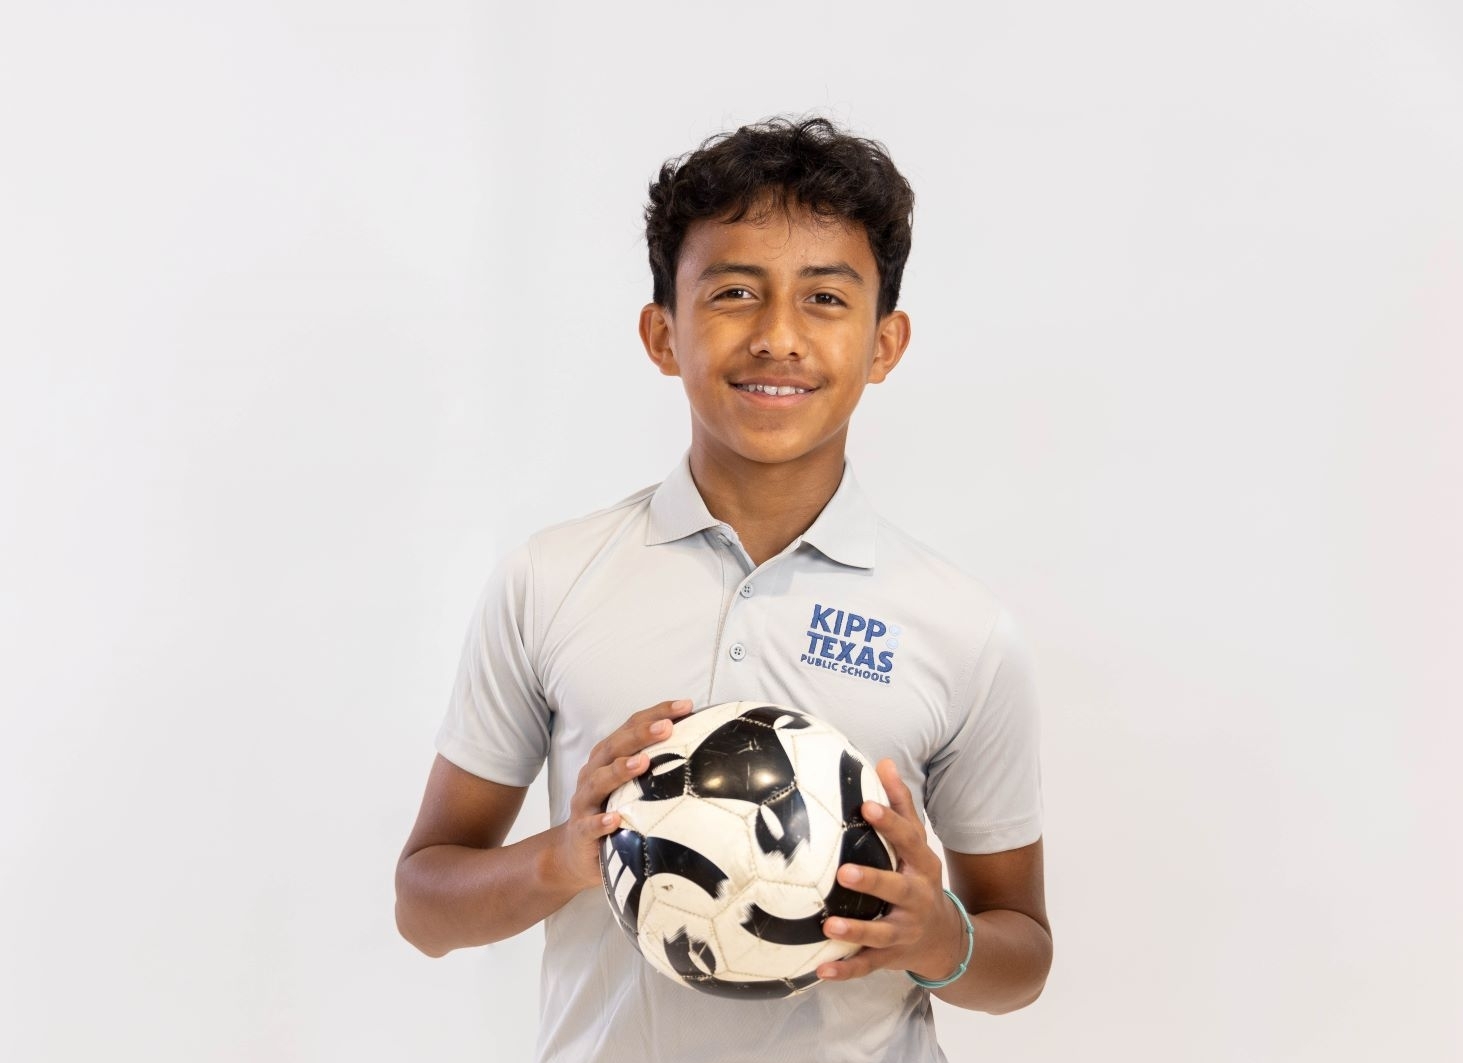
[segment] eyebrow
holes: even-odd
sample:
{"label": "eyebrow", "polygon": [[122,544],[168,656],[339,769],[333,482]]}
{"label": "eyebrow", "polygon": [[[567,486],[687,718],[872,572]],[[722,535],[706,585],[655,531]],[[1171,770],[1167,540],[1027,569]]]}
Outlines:
{"label": "eyebrow", "polygon": [[[718,262],[706,267],[697,279],[698,283],[711,279],[731,275],[743,275],[765,280],[769,275],[767,269],[756,265],[733,262]],[[847,263],[839,261],[831,264],[807,266],[799,270],[799,276],[805,278],[830,277],[840,277],[854,284],[863,285],[865,280],[860,273]]]}

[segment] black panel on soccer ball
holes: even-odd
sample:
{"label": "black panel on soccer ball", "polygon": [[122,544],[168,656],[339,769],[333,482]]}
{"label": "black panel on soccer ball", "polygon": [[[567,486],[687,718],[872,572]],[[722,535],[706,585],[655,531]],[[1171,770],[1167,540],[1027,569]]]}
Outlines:
{"label": "black panel on soccer ball", "polygon": [[665,800],[684,795],[688,791],[687,774],[687,763],[680,753],[661,753],[652,758],[647,771],[635,780],[644,800]]}
{"label": "black panel on soccer ball", "polygon": [[769,854],[780,853],[785,860],[791,860],[797,848],[809,839],[811,829],[805,801],[798,789],[793,789],[766,802],[764,806],[779,826],[780,835],[775,835],[764,816],[760,814],[756,820],[755,835],[757,843],[762,852]]}
{"label": "black panel on soccer ball", "polygon": [[[863,795],[862,780],[863,764],[845,750],[840,757],[840,782],[842,813],[844,818],[843,833],[839,863],[860,865],[887,871],[892,869],[892,863],[882,842],[862,814]],[[870,919],[880,917],[888,912],[887,903],[871,895],[848,889],[836,881],[825,900],[827,914],[856,919]]]}
{"label": "black panel on soccer ball", "polygon": [[[855,864],[887,871],[893,869],[887,852],[871,826],[864,824],[847,827],[844,832],[839,864]],[[828,914],[854,919],[875,919],[887,913],[889,904],[876,897],[847,888],[836,881],[825,899],[825,908]]]}
{"label": "black panel on soccer ball", "polygon": [[771,914],[754,902],[740,925],[748,932],[763,941],[779,945],[804,945],[820,943],[827,939],[821,928],[827,915],[822,909],[802,918],[785,918]]}
{"label": "black panel on soccer ball", "polygon": [[845,750],[840,754],[840,790],[842,818],[845,824],[866,822],[863,818],[861,809],[864,802],[862,779],[863,765],[860,761]]}
{"label": "black panel on soccer ball", "polygon": [[[601,866],[602,876],[612,908],[622,927],[634,943],[638,930],[639,901],[645,878],[644,835],[622,827],[610,835],[601,849]],[[618,884],[625,874],[631,875],[634,883],[626,895],[623,905],[618,899]],[[610,853],[619,858],[616,862],[611,860]]]}
{"label": "black panel on soccer ball", "polygon": [[667,958],[673,969],[685,979],[699,979],[709,975],[714,976],[717,968],[715,957],[709,943],[690,936],[686,929],[682,928],[678,934],[663,941]]}
{"label": "black panel on soccer ball", "polygon": [[652,836],[645,841],[645,879],[661,874],[672,874],[687,880],[700,888],[710,897],[715,898],[722,885],[728,881],[729,876],[711,860],[698,851],[667,838]]}
{"label": "black panel on soccer ball", "polygon": [[691,791],[698,797],[738,800],[761,804],[793,786],[795,775],[793,766],[773,729],[739,717],[719,727],[705,738],[690,756]]}
{"label": "black panel on soccer ball", "polygon": [[[678,842],[658,836],[647,837],[627,828],[622,828],[609,835],[609,847],[619,858],[621,866],[612,872],[607,849],[601,852],[602,877],[621,924],[633,938],[638,934],[640,898],[646,882],[656,874],[672,874],[693,883],[714,899],[728,878],[725,872],[706,856]],[[624,874],[630,874],[635,881],[621,906],[616,900],[618,883]]]}

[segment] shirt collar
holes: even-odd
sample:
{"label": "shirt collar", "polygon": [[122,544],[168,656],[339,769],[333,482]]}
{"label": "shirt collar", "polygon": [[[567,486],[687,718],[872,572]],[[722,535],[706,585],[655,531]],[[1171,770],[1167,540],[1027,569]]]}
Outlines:
{"label": "shirt collar", "polygon": [[875,563],[875,550],[879,518],[859,486],[849,465],[845,463],[843,478],[838,489],[801,538],[833,561],[852,567],[872,569]]}
{"label": "shirt collar", "polygon": [[646,545],[659,545],[684,538],[701,531],[719,526],[719,522],[710,514],[691,476],[688,451],[677,465],[656,489],[651,499]]}
{"label": "shirt collar", "polygon": [[[858,484],[850,467],[845,463],[844,474],[838,489],[800,539],[835,562],[852,567],[871,569],[874,565],[878,518]],[[691,476],[688,451],[653,494],[650,504],[646,545],[661,545],[719,526],[720,522],[710,514]]]}

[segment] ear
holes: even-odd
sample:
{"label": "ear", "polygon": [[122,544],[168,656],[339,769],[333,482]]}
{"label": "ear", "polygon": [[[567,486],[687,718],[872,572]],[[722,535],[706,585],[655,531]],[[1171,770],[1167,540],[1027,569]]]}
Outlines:
{"label": "ear", "polygon": [[643,307],[639,319],[639,333],[648,356],[662,374],[669,376],[680,376],[680,370],[675,358],[671,336],[672,322],[669,310],[653,302]]}
{"label": "ear", "polygon": [[880,383],[899,362],[909,342],[911,334],[910,319],[903,311],[895,310],[888,314],[879,322],[874,355],[867,378],[869,383]]}

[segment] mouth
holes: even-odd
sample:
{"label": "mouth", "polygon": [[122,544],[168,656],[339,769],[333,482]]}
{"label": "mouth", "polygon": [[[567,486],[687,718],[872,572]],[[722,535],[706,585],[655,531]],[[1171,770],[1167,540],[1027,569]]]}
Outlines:
{"label": "mouth", "polygon": [[810,393],[814,388],[795,385],[779,385],[759,383],[733,383],[732,387],[737,390],[748,393],[762,394],[772,396],[790,396]]}

